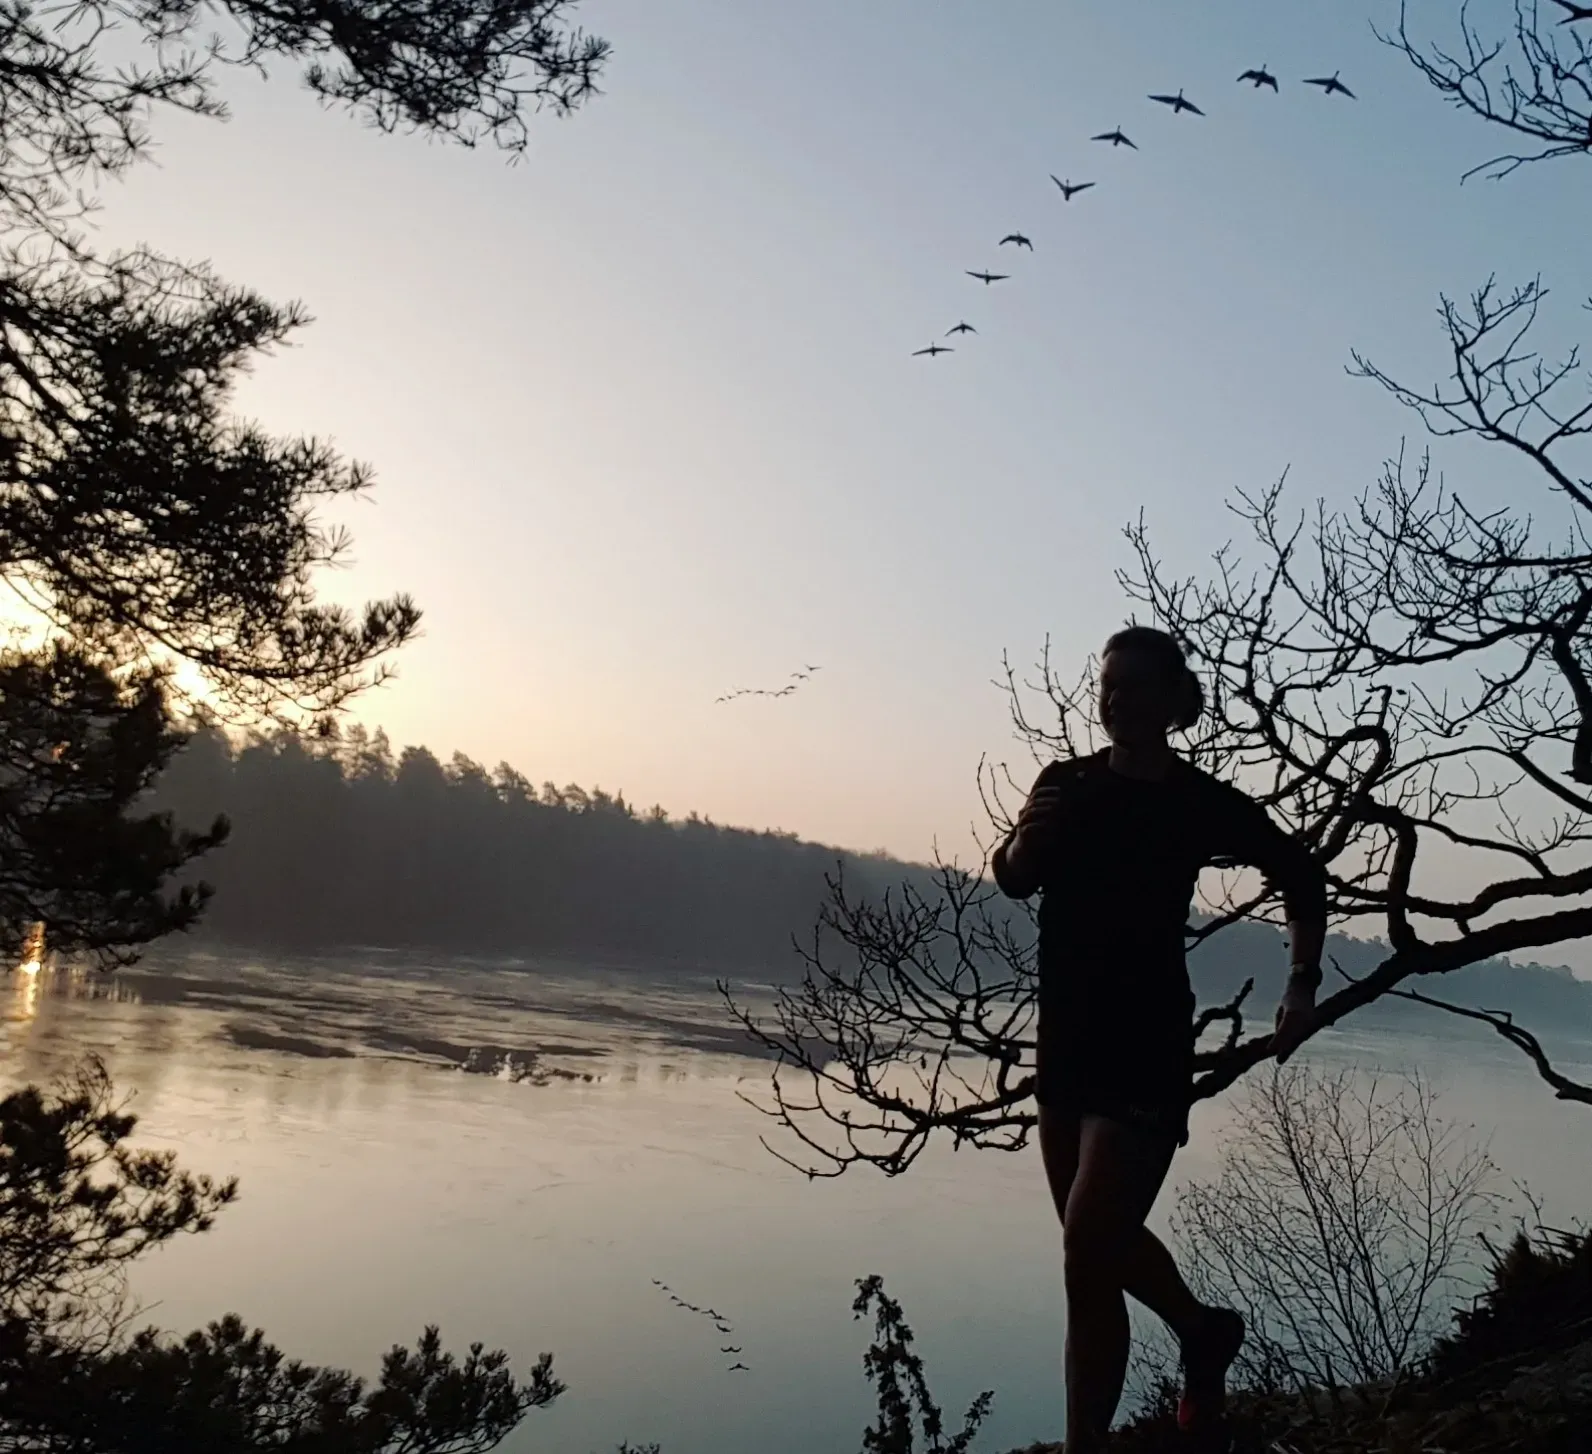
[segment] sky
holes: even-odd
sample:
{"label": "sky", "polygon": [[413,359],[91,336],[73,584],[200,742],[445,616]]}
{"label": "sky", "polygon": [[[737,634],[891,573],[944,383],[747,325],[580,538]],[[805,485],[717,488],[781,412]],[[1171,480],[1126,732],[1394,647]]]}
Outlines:
{"label": "sky", "polygon": [[[1026,767],[996,685],[1004,650],[1026,666],[1050,635],[1056,660],[1079,665],[1133,610],[1113,576],[1132,559],[1121,529],[1141,512],[1170,568],[1195,573],[1239,530],[1223,501],[1288,474],[1293,506],[1346,505],[1420,424],[1374,385],[1346,375],[1351,347],[1422,385],[1445,373],[1438,294],[1543,275],[1567,329],[1592,288],[1591,205],[1573,161],[1460,185],[1463,172],[1498,149],[1485,128],[1449,110],[1369,28],[1397,15],[1385,2],[1118,0],[811,0],[797,7],[730,0],[588,0],[578,18],[615,47],[602,94],[569,119],[539,118],[525,160],[373,132],[310,99],[291,70],[229,82],[230,121],[156,118],[157,156],[106,192],[100,236],[212,261],[225,277],[307,307],[316,322],[246,381],[238,406],[275,430],[329,437],[377,470],[374,494],[341,512],[356,537],[354,565],[324,581],[325,595],[349,603],[406,589],[426,611],[422,637],[397,657],[398,679],[357,708],[393,738],[686,812],[909,857],[971,853],[980,755]],[[1437,455],[1452,485],[1496,493],[1498,460],[1462,444]],[[809,662],[823,669],[790,698],[713,701],[735,687],[775,686]],[[909,357],[963,318],[979,328],[941,358]],[[1182,86],[1207,116],[1171,115],[1145,95]],[[1239,71],[1265,62],[1282,80],[1278,96],[1234,84]],[[1412,23],[1440,35],[1452,5],[1413,4]],[[1336,70],[1355,101],[1298,84]],[[1065,205],[1048,174],[1099,183]],[[1088,139],[1120,124],[1141,149],[1111,149]],[[984,267],[1014,276],[989,289],[963,274]],[[1015,228],[1033,239],[1032,255],[996,243]]]}

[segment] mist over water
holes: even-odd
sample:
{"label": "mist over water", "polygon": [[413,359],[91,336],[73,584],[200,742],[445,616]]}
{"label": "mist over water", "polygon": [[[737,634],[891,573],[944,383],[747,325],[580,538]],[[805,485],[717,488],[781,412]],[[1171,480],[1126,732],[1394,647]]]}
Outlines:
{"label": "mist over water", "polygon": [[[759,1137],[796,1152],[739,1094],[758,1095],[771,1071],[729,1023],[709,977],[615,965],[431,960],[372,951],[358,956],[265,960],[214,955],[162,956],[107,981],[46,972],[10,976],[3,1027],[6,1084],[45,1078],[87,1049],[101,1054],[140,1117],[143,1142],[175,1149],[188,1169],[242,1178],[242,1198],[209,1233],[166,1249],[140,1270],[136,1290],[159,1325],[181,1331],[234,1310],[294,1356],[372,1371],[384,1349],[436,1321],[454,1349],[477,1339],[507,1348],[522,1365],[548,1349],[570,1392],[527,1420],[505,1449],[580,1454],[656,1438],[667,1454],[854,1451],[874,1406],[860,1366],[872,1329],[850,1317],[854,1279],[876,1271],[905,1308],[937,1398],[952,1421],[984,1387],[997,1393],[980,1449],[1004,1450],[1059,1431],[1062,1310],[1059,1240],[1034,1147],[1017,1154],[931,1151],[895,1181],[862,1171],[811,1182],[763,1149]],[[1307,1052],[1314,1063],[1421,1070],[1438,1084],[1444,1112],[1488,1136],[1504,1174],[1526,1179],[1552,1219],[1578,1220],[1592,1194],[1592,1112],[1555,1102],[1521,1057],[1490,1034],[1420,1034],[1369,1027],[1324,1033]],[[1213,1173],[1225,1108],[1202,1103],[1173,1179]],[[725,1315],[734,1335],[672,1305],[652,1278]],[[1569,1074],[1592,1074],[1592,1044],[1548,1044]],[[1153,1219],[1164,1227],[1170,1189]]]}

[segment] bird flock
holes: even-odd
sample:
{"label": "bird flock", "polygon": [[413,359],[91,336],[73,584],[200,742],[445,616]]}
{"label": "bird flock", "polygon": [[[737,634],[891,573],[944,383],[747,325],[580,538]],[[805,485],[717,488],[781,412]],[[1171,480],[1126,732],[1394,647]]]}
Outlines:
{"label": "bird flock", "polygon": [[[1174,94],[1153,92],[1146,99],[1169,109],[1174,115],[1185,114],[1203,118],[1207,113],[1180,89]],[[1281,92],[1278,77],[1264,65],[1246,70],[1237,77],[1237,84],[1247,84],[1254,90],[1269,88],[1275,93]],[[1332,75],[1306,78],[1302,84],[1319,88],[1325,96],[1339,95],[1355,100],[1354,93],[1335,71]],[[1092,136],[1091,141],[1109,146],[1114,150],[1125,147],[1137,152],[1138,144],[1119,126]],[[1070,177],[1059,177],[1052,173],[1050,178],[1066,203],[1095,186],[1094,180],[1073,182]],[[996,246],[1014,248],[1019,256],[1024,250],[1033,253],[1033,241],[1024,232],[1013,230],[1002,237]],[[983,269],[964,269],[967,276],[987,287],[1010,279],[1013,274]],[[933,358],[956,351],[956,346],[936,340],[925,347],[913,350],[911,356]],[[946,338],[978,333],[978,329],[964,319],[957,322],[942,336]],[[1568,0],[1554,0],[1572,13],[1564,23],[1577,19],[1592,17],[1592,10],[1570,4]]]}
{"label": "bird flock", "polygon": [[748,696],[761,696],[775,698],[782,698],[792,694],[821,667],[816,665],[807,665],[803,669],[791,673],[789,681],[779,688],[742,688],[721,695],[713,700],[717,703],[722,703]]}
{"label": "bird flock", "polygon": [[[779,688],[740,688],[713,699],[720,704],[748,696],[779,698],[789,696],[818,669],[815,665],[791,674],[790,680]],[[1204,118],[1207,113],[1179,88],[1175,93],[1149,93],[1146,100],[1169,109],[1173,114]],[[1279,77],[1265,64],[1243,70],[1235,81],[1256,91],[1267,89],[1280,95]],[[1339,70],[1329,75],[1303,78],[1301,84],[1318,89],[1325,97],[1340,96],[1354,101],[1356,93],[1342,81]],[[1097,185],[1094,180],[1077,181],[1051,173],[1050,178],[1066,204]],[[1551,0],[1564,14],[1560,26],[1592,21],[1592,7],[1569,0]],[[1139,151],[1137,144],[1120,125],[1089,138],[1095,143]],[[1035,251],[1032,239],[1020,230],[1012,230],[999,239],[998,248],[1013,247],[1018,254]],[[1013,274],[982,268],[964,270],[966,275],[986,288],[1011,279]],[[956,351],[956,346],[936,340],[924,347],[912,351],[911,356],[933,358]],[[963,318],[947,329],[943,337],[952,338],[978,334],[978,329]]]}
{"label": "bird flock", "polygon": [[[674,1305],[685,1311],[711,1319],[717,1332],[725,1336],[733,1336],[733,1325],[715,1309],[699,1306],[686,1301],[659,1279],[651,1278],[652,1284],[666,1294]],[[727,1356],[739,1355],[744,1350],[738,1345],[721,1345],[720,1354]],[[747,1365],[738,1360],[728,1366],[726,1371],[750,1371]]]}

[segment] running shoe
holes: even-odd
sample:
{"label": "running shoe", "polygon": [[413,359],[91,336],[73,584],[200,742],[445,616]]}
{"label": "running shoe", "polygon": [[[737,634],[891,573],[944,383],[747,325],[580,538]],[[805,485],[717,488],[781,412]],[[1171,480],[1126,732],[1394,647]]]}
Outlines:
{"label": "running shoe", "polygon": [[1204,1433],[1219,1425],[1225,1406],[1226,1376],[1244,1341],[1246,1329],[1242,1315],[1233,1309],[1211,1308],[1197,1344],[1183,1348],[1184,1387],[1178,1410],[1178,1426],[1185,1434]]}

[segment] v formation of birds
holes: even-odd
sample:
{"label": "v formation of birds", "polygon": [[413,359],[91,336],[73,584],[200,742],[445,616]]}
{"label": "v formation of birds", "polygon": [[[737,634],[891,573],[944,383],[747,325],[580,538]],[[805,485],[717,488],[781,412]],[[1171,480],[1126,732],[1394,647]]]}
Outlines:
{"label": "v formation of birds", "polygon": [[791,695],[799,688],[801,684],[822,668],[817,665],[807,665],[801,670],[792,672],[788,681],[778,688],[741,688],[722,694],[714,699],[715,704],[723,703],[743,697],[754,696],[781,698]]}
{"label": "v formation of birds", "polygon": [[[1180,90],[1173,94],[1150,94],[1147,99],[1170,109],[1174,115],[1183,113],[1202,118],[1206,113]],[[1254,89],[1269,88],[1276,94],[1280,90],[1278,78],[1263,65],[1244,71],[1237,79],[1238,84],[1247,84]],[[1355,100],[1353,91],[1334,73],[1330,76],[1306,78],[1303,84],[1319,88],[1327,97],[1336,94]],[[1066,203],[1097,184],[1093,181],[1075,181],[1051,174],[1050,178]],[[1117,148],[1139,149],[1137,144],[1119,127],[1094,135],[1091,141]],[[1011,278],[1012,274],[984,269],[966,269],[966,274],[986,288]],[[1020,231],[1011,231],[1000,239],[998,246],[1014,248],[1019,255],[1023,250],[1033,251],[1032,240]],[[913,351],[912,356],[933,358],[956,351],[956,347],[936,340],[926,347]],[[1564,0],[1553,0],[1571,13],[1563,23],[1592,17],[1592,8],[1583,9]],[[946,338],[979,332],[972,324],[962,319],[945,332]]]}
{"label": "v formation of birds", "polygon": [[[674,1305],[685,1311],[711,1319],[716,1332],[722,1335],[733,1335],[733,1327],[723,1315],[710,1307],[703,1307],[690,1303],[681,1297],[659,1279],[653,1277],[652,1284],[666,1294]],[[720,1353],[724,1355],[739,1355],[744,1350],[738,1345],[720,1346]],[[727,1371],[750,1371],[747,1365],[737,1359],[735,1363],[728,1365]]]}

